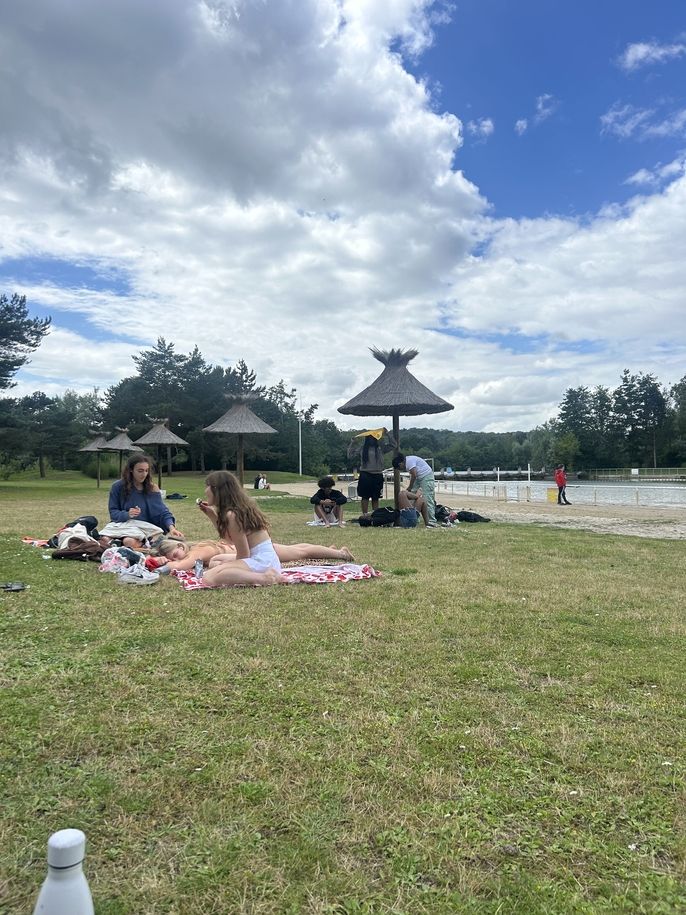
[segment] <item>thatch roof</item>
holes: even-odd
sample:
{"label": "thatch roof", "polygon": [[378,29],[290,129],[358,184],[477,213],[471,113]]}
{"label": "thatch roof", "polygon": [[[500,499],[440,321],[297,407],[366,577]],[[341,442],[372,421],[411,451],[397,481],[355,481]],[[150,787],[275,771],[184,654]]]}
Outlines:
{"label": "thatch roof", "polygon": [[83,447],[79,449],[79,452],[97,452],[107,448],[107,444],[105,436],[101,434],[99,435],[92,441]]}
{"label": "thatch roof", "polygon": [[276,431],[252,412],[245,402],[241,401],[235,404],[230,409],[214,422],[208,426],[203,428],[204,432],[238,434],[262,434],[275,433]]}
{"label": "thatch roof", "polygon": [[115,451],[140,451],[140,448],[135,444],[133,442],[125,431],[120,431],[115,437],[107,441],[103,447],[108,450]]}
{"label": "thatch roof", "polygon": [[372,355],[384,365],[381,375],[370,385],[337,410],[342,413],[363,416],[396,414],[403,415],[417,415],[442,412],[454,409],[452,405],[435,394],[417,380],[407,369],[407,364],[419,353],[415,350],[406,350],[392,349],[388,351],[381,351],[372,347]]}
{"label": "thatch roof", "polygon": [[144,435],[135,441],[135,445],[187,445],[190,444],[169,430],[164,422],[158,422]]}

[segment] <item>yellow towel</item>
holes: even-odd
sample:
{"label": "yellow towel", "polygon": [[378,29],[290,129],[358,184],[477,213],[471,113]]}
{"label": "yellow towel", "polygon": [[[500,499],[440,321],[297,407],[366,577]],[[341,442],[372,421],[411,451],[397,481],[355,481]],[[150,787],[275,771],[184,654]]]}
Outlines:
{"label": "yellow towel", "polygon": [[354,437],[362,437],[371,436],[375,438],[376,440],[380,440],[385,432],[385,428],[378,428],[380,429],[367,430],[362,432]]}

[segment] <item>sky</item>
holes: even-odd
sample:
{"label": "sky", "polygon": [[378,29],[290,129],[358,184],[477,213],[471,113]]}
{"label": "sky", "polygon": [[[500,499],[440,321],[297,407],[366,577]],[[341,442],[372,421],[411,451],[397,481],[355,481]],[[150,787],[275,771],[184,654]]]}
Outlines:
{"label": "sky", "polygon": [[420,352],[409,367],[418,379],[454,406],[454,411],[406,420],[403,424],[476,431],[527,431],[553,417],[568,387],[618,386],[622,369],[652,373],[667,386],[686,376],[686,7],[682,0],[454,0],[97,0],[28,0],[0,5],[0,292],[25,294],[32,316],[52,315],[52,331],[19,374],[10,395],[99,391],[136,372],[131,358],[163,337],[183,354],[197,346],[209,363],[228,367],[243,359],[265,386],[281,381],[344,430],[362,422],[336,410],[375,379],[381,370],[368,348],[413,348]]}

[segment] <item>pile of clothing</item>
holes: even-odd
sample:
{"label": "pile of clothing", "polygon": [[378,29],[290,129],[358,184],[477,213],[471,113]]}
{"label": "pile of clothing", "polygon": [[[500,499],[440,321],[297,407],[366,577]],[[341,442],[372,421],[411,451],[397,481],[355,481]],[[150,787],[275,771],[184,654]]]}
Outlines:
{"label": "pile of clothing", "polygon": [[[119,584],[147,585],[156,583],[159,579],[159,573],[153,570],[155,561],[153,557],[147,557],[142,553],[126,547],[108,547],[102,554],[99,571],[115,573]],[[152,560],[153,568],[148,567]]]}

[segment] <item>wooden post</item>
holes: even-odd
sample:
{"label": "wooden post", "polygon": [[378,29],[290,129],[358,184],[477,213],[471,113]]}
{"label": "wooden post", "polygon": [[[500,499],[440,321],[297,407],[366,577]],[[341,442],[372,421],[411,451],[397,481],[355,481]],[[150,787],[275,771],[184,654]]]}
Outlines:
{"label": "wooden post", "polygon": [[[96,464],[97,466],[97,488],[100,488],[101,482],[101,470],[100,463],[101,457],[99,449],[97,452]],[[120,476],[121,478],[121,471]]]}
{"label": "wooden post", "polygon": [[239,433],[238,436],[237,459],[237,473],[239,481],[242,487],[244,484],[244,450],[243,435]]}
{"label": "wooden post", "polygon": [[[400,476],[400,472],[397,466],[394,470],[394,501],[395,509],[399,511]],[[395,413],[393,415],[393,434],[395,441],[394,457],[400,452],[399,445],[399,414]]]}

